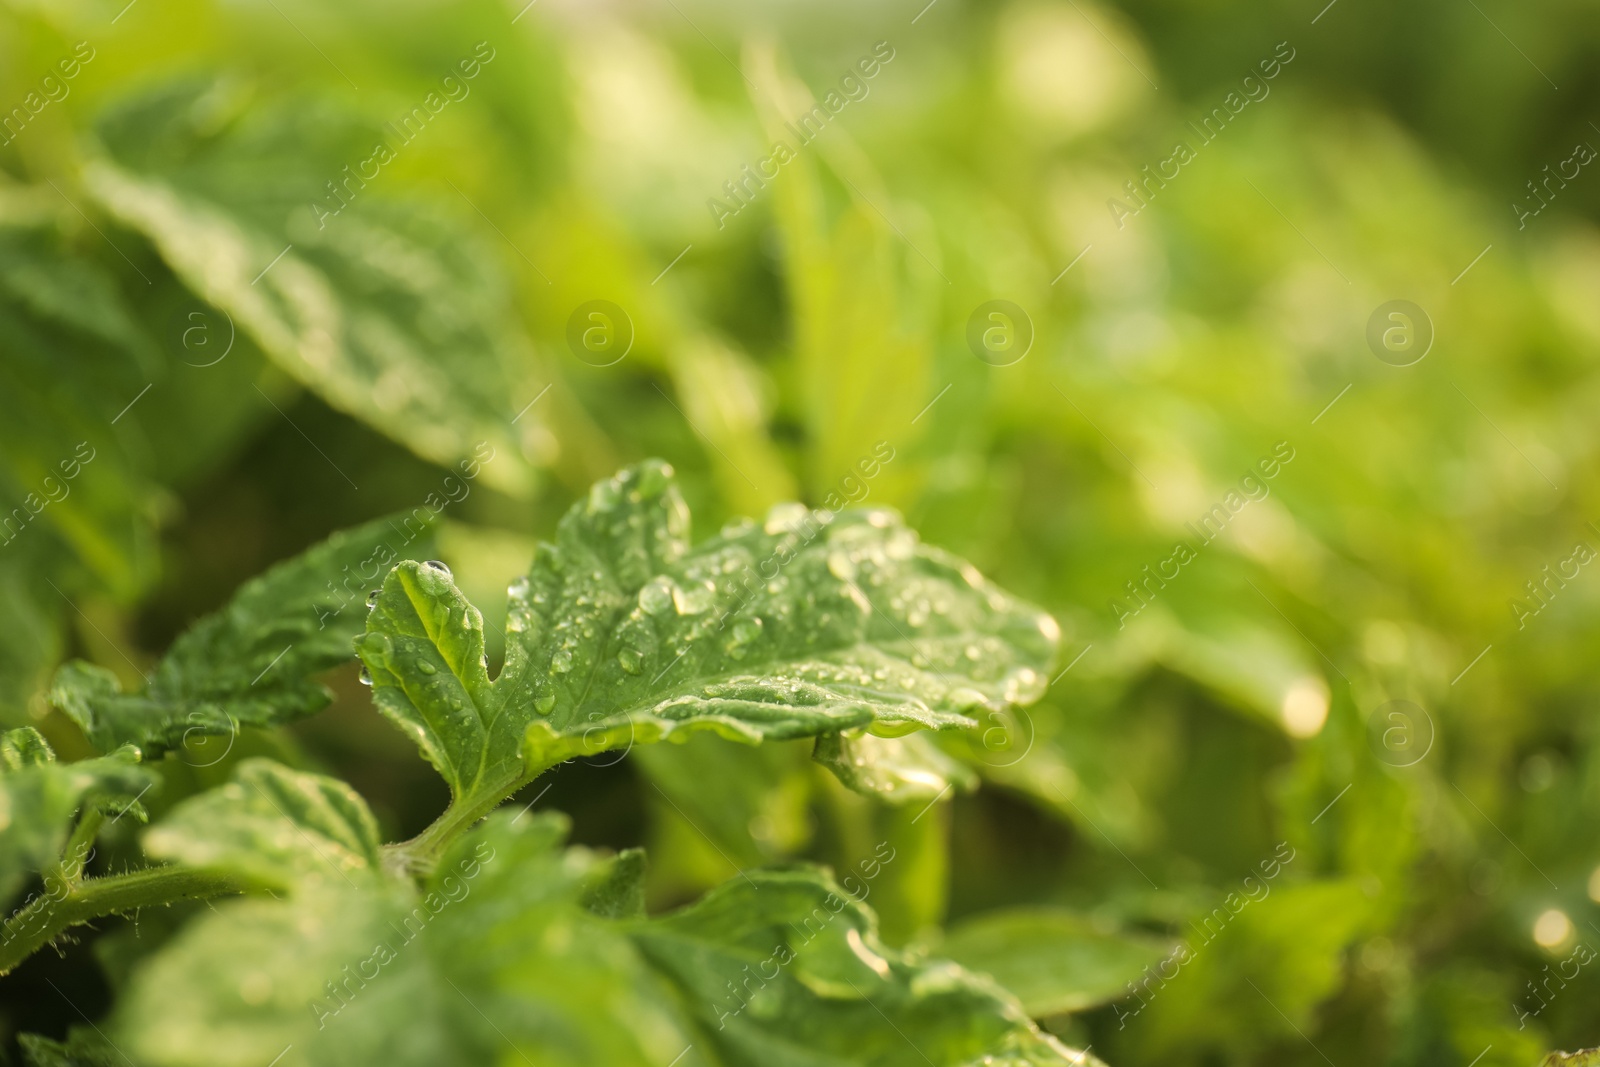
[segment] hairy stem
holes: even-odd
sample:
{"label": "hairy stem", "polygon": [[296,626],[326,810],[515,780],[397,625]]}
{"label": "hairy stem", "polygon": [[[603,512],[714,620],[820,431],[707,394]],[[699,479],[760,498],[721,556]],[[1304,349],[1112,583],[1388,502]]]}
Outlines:
{"label": "hairy stem", "polygon": [[519,775],[481,788],[470,797],[456,800],[432,823],[411,840],[385,846],[383,860],[385,868],[402,873],[425,876],[433,871],[443,853],[453,841],[535,777]]}
{"label": "hairy stem", "polygon": [[564,752],[547,763],[537,764],[493,783],[479,786],[468,798],[454,800],[437,819],[416,836],[406,841],[384,846],[383,866],[388,870],[415,876],[425,876],[432,873],[440,858],[451,843],[518,791],[561,762],[570,757],[571,753]]}
{"label": "hairy stem", "polygon": [[235,877],[177,867],[152,867],[120,875],[55,883],[55,891],[37,897],[9,918],[0,929],[0,976],[8,973],[34,952],[71,927],[113,914],[121,914],[141,908],[241,891],[246,887]]}
{"label": "hairy stem", "polygon": [[87,863],[93,851],[93,844],[105,817],[104,812],[96,807],[90,807],[82,816],[73,831],[62,854],[60,862],[51,870],[43,872],[47,889],[53,877],[69,886],[82,882]]}

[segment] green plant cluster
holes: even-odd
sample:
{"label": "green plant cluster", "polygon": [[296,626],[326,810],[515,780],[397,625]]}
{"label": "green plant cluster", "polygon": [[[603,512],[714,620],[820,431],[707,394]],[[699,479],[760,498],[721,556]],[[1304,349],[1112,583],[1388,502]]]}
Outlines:
{"label": "green plant cluster", "polygon": [[[0,1],[0,1033],[24,1065],[385,1063],[828,1064],[1383,1064],[1519,1067],[1600,1041],[1600,870],[1594,554],[1599,551],[1595,177],[1528,189],[1595,133],[1580,107],[1596,38],[1581,5],[1290,5],[1046,2],[744,11],[697,4],[587,12],[495,2],[315,5]],[[1422,310],[1431,347],[1405,367],[1368,346],[1374,312],[1400,299]]]}

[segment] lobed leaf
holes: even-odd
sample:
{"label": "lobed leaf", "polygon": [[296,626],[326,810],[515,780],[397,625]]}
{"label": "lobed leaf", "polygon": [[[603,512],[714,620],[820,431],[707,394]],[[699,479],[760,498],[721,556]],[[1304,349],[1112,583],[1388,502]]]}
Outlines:
{"label": "lobed leaf", "polygon": [[[398,878],[321,882],[285,899],[230,902],[193,923],[137,969],[113,1020],[112,1037],[147,1067],[259,1067],[281,1055],[279,1067],[383,1063],[393,1067],[471,1067],[487,1063],[533,1062],[545,1067],[663,1067],[692,1043],[659,982],[616,925],[586,911],[579,901],[597,873],[596,858],[581,850],[562,850],[565,823],[559,816],[517,817],[503,813],[459,842],[420,891]],[[708,1059],[691,1052],[678,1067],[708,1067]]]}
{"label": "lobed leaf", "polygon": [[368,877],[378,873],[380,840],[375,820],[362,798],[344,782],[316,774],[297,772],[267,759],[248,759],[237,765],[232,782],[184,801],[144,836],[145,852],[153,858],[171,860],[192,867],[237,874],[259,885],[288,889],[309,882]]}
{"label": "lobed leaf", "polygon": [[1038,698],[1060,633],[1053,619],[987,583],[970,565],[921,543],[894,513],[882,509],[833,515],[790,504],[773,509],[764,524],[740,521],[691,551],[688,514],[669,465],[651,460],[597,485],[560,523],[555,544],[540,545],[528,576],[511,590],[504,670],[492,681],[483,660],[482,617],[439,567],[404,563],[389,574],[358,649],[371,674],[379,709],[414,736],[460,800],[516,780],[515,739],[526,735],[528,764],[535,769],[578,755],[703,729],[749,743],[863,729],[880,736],[970,725],[969,710]]}
{"label": "lobed leaf", "polygon": [[685,1005],[722,1062],[743,1067],[806,1062],[883,1067],[1089,1063],[1038,1031],[1015,1000],[992,982],[947,961],[918,961],[881,943],[874,913],[821,869],[748,872],[677,913],[632,925],[630,934],[651,963],[678,987]]}
{"label": "lobed leaf", "polygon": [[[655,921],[637,914],[638,853],[603,861],[582,849],[564,849],[565,819],[500,813],[459,841],[420,890],[387,875],[350,884],[326,879],[280,900],[230,901],[189,925],[136,969],[109,1027],[113,1040],[148,1067],[257,1067],[279,1055],[281,1067],[382,1063],[397,1067],[527,1062],[547,1067],[714,1067],[826,1062],[841,1067],[978,1067],[1092,1067],[1098,1062],[1069,1052],[1033,1027],[1015,1001],[987,980],[946,962],[915,962],[878,942],[873,914],[818,870],[759,872],[715,891],[688,909]],[[759,989],[747,985],[749,1008],[728,1015],[729,987],[753,974],[778,944],[791,946],[794,957]]]}
{"label": "lobed leaf", "polygon": [[182,745],[186,737],[235,733],[241,725],[271,726],[307,715],[325,706],[331,697],[314,675],[349,660],[351,641],[366,621],[361,599],[380,572],[406,552],[428,552],[428,525],[409,515],[402,526],[386,518],[339,533],[244,584],[223,609],[200,620],[178,638],[139,693],[124,693],[112,672],[77,661],[59,669],[51,693],[52,702],[76,721],[94,745],[104,751],[129,742],[153,755]]}

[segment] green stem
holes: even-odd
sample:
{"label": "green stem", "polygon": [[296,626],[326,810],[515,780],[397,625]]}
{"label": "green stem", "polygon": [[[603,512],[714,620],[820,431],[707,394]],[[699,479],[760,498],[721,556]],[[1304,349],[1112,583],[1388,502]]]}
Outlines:
{"label": "green stem", "polygon": [[430,875],[447,847],[458,837],[535,777],[519,775],[482,788],[467,798],[454,800],[438,818],[414,838],[384,847],[384,866],[388,869],[414,875]]}
{"label": "green stem", "polygon": [[515,793],[553,767],[571,757],[573,752],[550,753],[548,761],[475,789],[468,797],[455,799],[437,819],[416,836],[406,841],[384,846],[383,866],[389,870],[414,876],[431,874],[444,852],[453,841]]}
{"label": "green stem", "polygon": [[65,883],[64,894],[39,896],[0,926],[0,975],[7,974],[30,955],[69,928],[112,914],[121,914],[141,908],[243,891],[244,886],[235,877],[177,867],[153,867],[118,875]]}
{"label": "green stem", "polygon": [[81,883],[94,841],[105,818],[104,812],[96,807],[90,807],[83,815],[73,831],[60,860],[53,870],[46,871],[44,881],[48,889],[52,877],[57,878],[68,887]]}

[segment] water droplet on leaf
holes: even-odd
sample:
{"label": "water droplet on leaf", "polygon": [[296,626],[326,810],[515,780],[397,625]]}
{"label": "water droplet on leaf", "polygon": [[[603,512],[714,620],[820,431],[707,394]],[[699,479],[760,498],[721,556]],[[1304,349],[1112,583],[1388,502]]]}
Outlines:
{"label": "water droplet on leaf", "polygon": [[747,644],[753,642],[761,636],[763,625],[759,618],[741,618],[733,625],[733,639],[740,644]]}
{"label": "water droplet on leaf", "polygon": [[709,610],[714,600],[716,590],[709,582],[690,586],[674,588],[672,594],[674,604],[678,613],[684,615],[697,615]]}
{"label": "water droplet on leaf", "polygon": [[641,587],[638,597],[640,608],[652,616],[660,616],[673,609],[675,585],[670,579],[658,576]]}

